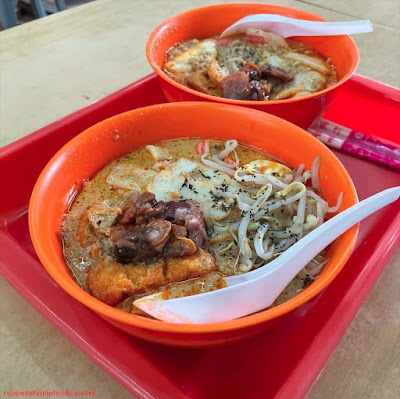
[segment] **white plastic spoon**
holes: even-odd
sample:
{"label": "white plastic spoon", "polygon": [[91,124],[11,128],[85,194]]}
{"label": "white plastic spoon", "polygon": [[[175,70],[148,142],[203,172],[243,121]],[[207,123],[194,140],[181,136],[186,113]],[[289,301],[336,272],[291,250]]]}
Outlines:
{"label": "white plastic spoon", "polygon": [[366,199],[347,209],[330,219],[308,234],[273,261],[255,271],[236,276],[226,278],[229,287],[211,292],[168,300],[163,299],[160,292],[134,301],[134,305],[156,318],[167,322],[180,323],[209,323],[225,321],[248,315],[266,308],[271,305],[288,284],[303,268],[310,261],[329,244],[351,227],[383,207],[397,200],[400,195],[400,186],[385,190]]}
{"label": "white plastic spoon", "polygon": [[373,24],[368,20],[364,20],[340,22],[325,22],[301,20],[273,14],[253,14],[245,17],[236,22],[229,27],[221,34],[221,38],[234,34],[246,32],[248,28],[252,28],[259,29],[277,34],[285,38],[293,36],[320,36],[343,35],[365,33],[373,31]]}

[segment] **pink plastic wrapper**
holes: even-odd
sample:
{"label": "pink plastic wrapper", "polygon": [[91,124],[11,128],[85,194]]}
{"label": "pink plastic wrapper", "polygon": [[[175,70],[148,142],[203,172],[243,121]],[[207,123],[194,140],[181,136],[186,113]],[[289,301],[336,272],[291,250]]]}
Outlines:
{"label": "pink plastic wrapper", "polygon": [[373,139],[353,130],[322,118],[314,122],[307,131],[328,146],[345,151],[387,166],[393,168],[400,170],[400,149],[383,143],[375,139]]}

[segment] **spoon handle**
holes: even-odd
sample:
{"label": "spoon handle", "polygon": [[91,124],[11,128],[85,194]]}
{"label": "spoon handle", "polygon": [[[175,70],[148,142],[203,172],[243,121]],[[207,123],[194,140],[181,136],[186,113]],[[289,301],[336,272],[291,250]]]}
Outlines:
{"label": "spoon handle", "polygon": [[343,35],[372,32],[373,28],[372,23],[368,20],[364,20],[337,22],[332,22],[312,21],[296,19],[273,14],[255,14],[244,17],[230,26],[221,34],[221,38],[234,34],[246,32],[247,28],[255,28],[275,33],[285,38],[295,36],[320,36]]}
{"label": "spoon handle", "polygon": [[310,36],[317,35],[345,35],[365,33],[371,32],[373,29],[371,22],[368,20],[360,20],[356,21],[330,22],[307,21],[307,24],[298,23],[296,24],[299,29],[304,28],[304,35]]}
{"label": "spoon handle", "polygon": [[400,186],[387,189],[372,196],[343,211],[330,219],[308,234],[288,249],[276,259],[265,266],[254,271],[241,275],[232,277],[226,278],[229,286],[234,285],[261,277],[265,277],[284,266],[285,272],[281,274],[289,281],[310,261],[333,241],[351,227],[378,210],[398,199],[400,195]]}

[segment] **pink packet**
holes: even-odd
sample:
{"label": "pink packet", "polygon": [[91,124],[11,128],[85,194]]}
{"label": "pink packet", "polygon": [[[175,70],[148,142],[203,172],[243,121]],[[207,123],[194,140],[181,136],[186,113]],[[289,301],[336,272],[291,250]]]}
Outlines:
{"label": "pink packet", "polygon": [[400,169],[400,149],[383,143],[375,139],[370,138],[358,132],[330,121],[320,118],[314,122],[307,131],[328,146],[346,151],[393,168]]}

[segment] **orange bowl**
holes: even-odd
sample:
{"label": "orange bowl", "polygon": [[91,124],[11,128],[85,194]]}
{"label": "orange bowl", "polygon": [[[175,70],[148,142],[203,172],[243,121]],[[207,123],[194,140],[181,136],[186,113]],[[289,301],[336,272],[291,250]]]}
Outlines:
{"label": "orange bowl", "polygon": [[33,190],[29,208],[29,227],[32,240],[37,253],[44,266],[55,281],[67,292],[77,300],[90,308],[112,324],[131,334],[150,341],[176,346],[189,347],[213,346],[239,340],[267,329],[279,318],[308,301],[324,289],[339,272],[350,255],[357,235],[357,227],[353,227],[331,244],[328,253],[329,260],[320,277],[296,297],[276,307],[236,320],[210,324],[172,324],[125,313],[101,302],[86,292],[75,282],[65,261],[60,236],[60,230],[63,218],[74,192],[80,188],[85,180],[92,177],[109,162],[137,148],[163,140],[189,137],[212,138],[225,140],[235,138],[240,143],[270,154],[295,167],[303,162],[308,169],[316,156],[321,155],[320,182],[326,200],[331,204],[336,203],[339,192],[345,192],[340,211],[356,203],[357,197],[352,181],[344,167],[332,152],[312,136],[295,125],[269,114],[246,108],[214,103],[200,103],[182,102],[157,105],[138,109],[115,116],[99,123],[81,133],[64,146],[50,161],[42,172]]}
{"label": "orange bowl", "polygon": [[201,93],[176,82],[163,72],[163,66],[167,51],[176,44],[191,39],[204,39],[221,33],[231,24],[249,14],[277,14],[293,18],[316,21],[327,21],[321,17],[299,10],[287,7],[264,4],[219,4],[190,10],[172,17],[161,24],[151,34],[146,45],[146,55],[151,66],[160,78],[161,87],[168,101],[210,101],[228,104],[239,105],[256,109],[270,113],[285,119],[305,129],[309,127],[316,117],[322,115],[332,102],[339,87],[352,76],[357,67],[359,59],[358,50],[353,40],[348,36],[297,37],[291,39],[304,43],[317,50],[326,57],[330,58],[337,71],[338,82],[330,87],[316,93],[303,97],[277,101],[245,101],[222,98]]}

